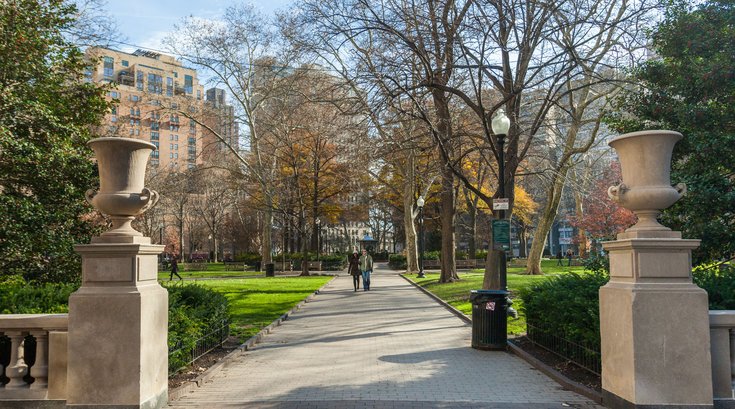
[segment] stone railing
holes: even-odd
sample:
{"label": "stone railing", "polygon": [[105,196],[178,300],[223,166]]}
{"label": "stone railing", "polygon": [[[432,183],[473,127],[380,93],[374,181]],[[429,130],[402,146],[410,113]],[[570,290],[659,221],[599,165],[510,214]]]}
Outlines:
{"label": "stone railing", "polygon": [[709,311],[710,325],[711,350],[713,385],[713,392],[715,408],[735,408],[735,310],[721,310],[719,311]]}
{"label": "stone railing", "polygon": [[61,403],[66,399],[67,355],[67,340],[68,314],[16,314],[10,315],[0,314],[0,364],[5,375],[10,380],[5,384],[0,386],[0,408],[15,401],[55,400]]}

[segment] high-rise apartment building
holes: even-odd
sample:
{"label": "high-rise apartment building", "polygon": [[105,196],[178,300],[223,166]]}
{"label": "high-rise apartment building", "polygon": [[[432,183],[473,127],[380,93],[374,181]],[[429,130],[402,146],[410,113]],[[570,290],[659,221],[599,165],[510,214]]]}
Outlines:
{"label": "high-rise apartment building", "polygon": [[106,117],[104,126],[100,133],[106,136],[130,137],[151,142],[159,148],[152,155],[150,163],[155,166],[177,170],[192,168],[202,163],[202,127],[193,120],[185,117],[182,113],[198,116],[204,114],[204,91],[198,80],[196,71],[185,67],[172,56],[141,50],[130,53],[99,47],[92,47],[87,50],[87,56],[98,63],[87,72],[87,80],[100,83],[115,83],[115,88],[108,92],[108,97],[119,102]]}
{"label": "high-rise apartment building", "polygon": [[213,136],[211,132],[205,131],[203,141],[203,149],[207,159],[213,155],[229,154],[229,147],[231,147],[239,152],[240,148],[239,126],[235,120],[235,111],[233,106],[226,103],[226,93],[224,89],[216,88],[211,88],[206,91],[205,101],[207,106],[208,117],[204,123],[208,126],[220,136],[220,138]]}

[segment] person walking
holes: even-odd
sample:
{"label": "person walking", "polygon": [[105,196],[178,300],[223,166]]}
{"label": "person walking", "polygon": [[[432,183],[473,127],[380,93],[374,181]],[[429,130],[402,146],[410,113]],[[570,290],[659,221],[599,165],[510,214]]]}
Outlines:
{"label": "person walking", "polygon": [[171,266],[169,282],[170,281],[172,280],[174,275],[175,275],[180,279],[178,280],[183,280],[183,279],[178,273],[178,266],[177,261],[178,255],[174,254],[171,260]]}
{"label": "person walking", "polygon": [[353,278],[353,284],[355,293],[359,288],[360,279],[361,273],[359,265],[360,261],[360,257],[356,249],[353,253],[348,255],[348,272]]}
{"label": "person walking", "polygon": [[563,261],[564,257],[562,252],[561,249],[558,251],[557,258],[557,266],[563,266]]}
{"label": "person walking", "polygon": [[570,249],[567,250],[566,254],[568,261],[568,262],[567,266],[571,266],[573,256],[573,252],[570,247]]}
{"label": "person walking", "polygon": [[359,267],[361,271],[363,279],[363,291],[369,291],[371,282],[370,277],[371,273],[373,269],[373,260],[371,256],[367,252],[364,248],[362,251],[362,255],[359,259]]}

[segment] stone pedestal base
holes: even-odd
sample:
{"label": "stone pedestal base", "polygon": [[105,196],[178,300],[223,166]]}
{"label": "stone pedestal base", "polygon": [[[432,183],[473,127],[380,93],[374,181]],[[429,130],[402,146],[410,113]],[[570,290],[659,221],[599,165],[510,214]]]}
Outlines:
{"label": "stone pedestal base", "polygon": [[99,243],[77,246],[76,250],[83,256],[83,286],[69,298],[68,359],[67,407],[92,408],[160,408],[167,404],[168,351],[167,342],[168,308],[168,293],[157,283],[157,256],[163,250],[163,246],[140,243]]}
{"label": "stone pedestal base", "polygon": [[672,238],[636,238],[627,233],[622,240],[605,243],[605,249],[610,252],[611,281],[600,290],[600,303],[603,403],[609,408],[711,408],[713,403],[707,293],[691,283],[690,251],[698,245],[698,241]]}

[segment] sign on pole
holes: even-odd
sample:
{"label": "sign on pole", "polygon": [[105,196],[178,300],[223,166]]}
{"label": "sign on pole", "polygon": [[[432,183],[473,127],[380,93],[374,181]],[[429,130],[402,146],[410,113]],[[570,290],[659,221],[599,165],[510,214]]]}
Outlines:
{"label": "sign on pole", "polygon": [[494,210],[509,210],[509,199],[507,198],[496,198],[498,199],[493,199],[492,204],[493,211]]}
{"label": "sign on pole", "polygon": [[510,249],[510,224],[509,220],[492,220],[493,244],[493,250],[499,250],[506,251]]}

